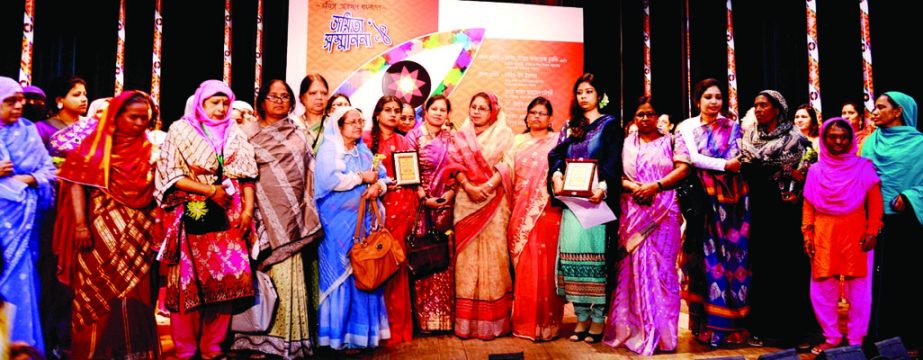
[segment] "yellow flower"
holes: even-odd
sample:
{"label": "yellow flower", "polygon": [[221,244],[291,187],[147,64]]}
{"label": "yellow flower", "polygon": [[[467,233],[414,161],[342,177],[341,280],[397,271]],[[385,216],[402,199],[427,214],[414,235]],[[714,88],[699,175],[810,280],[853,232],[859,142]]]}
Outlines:
{"label": "yellow flower", "polygon": [[189,216],[195,220],[200,220],[204,218],[208,211],[204,201],[192,201],[187,203],[186,208],[186,212]]}

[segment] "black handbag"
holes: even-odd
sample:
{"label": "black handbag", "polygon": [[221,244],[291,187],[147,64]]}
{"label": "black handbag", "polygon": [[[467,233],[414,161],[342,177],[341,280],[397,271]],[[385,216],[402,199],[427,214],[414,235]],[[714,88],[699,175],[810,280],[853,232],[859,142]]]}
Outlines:
{"label": "black handbag", "polygon": [[691,174],[678,183],[675,188],[679,201],[681,211],[685,218],[690,219],[703,217],[705,215],[708,203],[708,197],[698,177],[693,174]]}
{"label": "black handbag", "polygon": [[226,210],[208,197],[204,200],[200,201],[191,201],[186,203],[182,218],[184,228],[186,233],[198,235],[214,232],[225,231],[230,227],[227,218]]}
{"label": "black handbag", "polygon": [[[426,212],[423,202],[421,202],[418,208],[415,218],[413,227],[406,237],[407,249],[407,261],[409,273],[412,279],[420,279],[425,278],[431,275],[448,269],[451,261],[449,245],[449,235],[443,232],[436,231],[433,226],[425,226],[429,229],[421,236],[417,237],[418,226],[420,222],[422,212]],[[428,211],[425,217],[428,224],[432,223]]]}

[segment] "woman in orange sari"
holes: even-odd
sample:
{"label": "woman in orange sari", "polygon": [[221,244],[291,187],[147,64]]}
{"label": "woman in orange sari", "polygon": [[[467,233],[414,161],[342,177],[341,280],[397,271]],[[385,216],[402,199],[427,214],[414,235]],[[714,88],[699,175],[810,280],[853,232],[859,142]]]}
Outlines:
{"label": "woman in orange sari", "polygon": [[[397,133],[397,121],[402,109],[401,101],[395,96],[382,96],[374,107],[371,132],[363,134],[363,142],[370,145],[371,153],[384,155],[383,164],[389,178],[395,178],[395,169],[392,154],[397,151],[411,151],[413,147],[403,136]],[[411,313],[410,285],[406,263],[385,283],[385,301],[391,333],[390,345],[412,340],[413,320]],[[416,212],[419,200],[414,186],[404,186],[390,185],[382,200],[386,213],[385,226],[406,251],[405,238],[412,228],[413,222],[408,215]]]}
{"label": "woman in orange sari", "polygon": [[541,96],[530,102],[526,119],[527,133],[515,135],[512,153],[515,175],[512,212],[508,230],[509,249],[516,276],[512,317],[513,335],[537,341],[550,340],[556,336],[563,316],[563,300],[557,295],[554,282],[556,263],[556,253],[562,210],[551,205],[547,187],[548,154],[557,143],[558,133],[552,131],[550,119],[553,113],[551,102]]}
{"label": "woman in orange sari", "polygon": [[152,146],[146,139],[145,131],[157,111],[152,99],[140,91],[125,91],[112,100],[104,118],[100,120],[96,128],[67,159],[60,171],[62,197],[55,228],[54,247],[59,259],[59,280],[74,289],[72,333],[72,354],[75,359],[106,358],[154,359],[158,357],[159,348],[151,296],[150,270],[157,250],[156,244],[163,236],[154,197],[153,168],[149,161]]}
{"label": "woman in orange sari", "polygon": [[456,134],[450,153],[449,173],[454,175],[462,190],[456,197],[454,210],[456,237],[456,310],[455,334],[463,338],[477,338],[488,340],[509,333],[511,329],[510,316],[512,301],[512,280],[509,268],[509,256],[506,233],[510,215],[510,196],[512,189],[510,170],[512,162],[508,154],[513,145],[513,134],[501,113],[496,95],[482,92],[473,96],[469,108],[469,115]]}

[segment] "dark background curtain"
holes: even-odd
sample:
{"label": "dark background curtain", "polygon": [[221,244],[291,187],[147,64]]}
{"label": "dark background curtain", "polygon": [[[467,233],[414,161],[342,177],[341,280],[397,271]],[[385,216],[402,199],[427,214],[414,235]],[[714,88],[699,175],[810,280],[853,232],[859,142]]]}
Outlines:
{"label": "dark background curtain", "polygon": [[[785,95],[792,109],[807,101],[806,2],[797,0],[771,2],[734,1],[734,21],[740,112],[750,109],[755,94],[764,89],[777,89]],[[90,99],[113,93],[118,0],[79,2],[63,0],[36,0],[33,64],[33,83],[44,88],[56,77],[76,75],[87,79]],[[223,77],[223,0],[163,0],[162,105],[165,124],[181,116],[185,100],[203,80]],[[643,91],[642,1],[535,0],[511,2],[584,8],[585,71],[593,72],[604,81],[612,104],[603,111],[621,115],[620,100],[624,100],[624,113],[631,113]],[[862,100],[862,69],[858,3],[854,1],[818,0],[818,16],[823,117],[839,116],[840,105],[847,100]],[[923,68],[901,50],[921,38],[920,20],[899,1],[870,0],[875,93],[899,89],[923,102]],[[683,42],[684,0],[655,0],[651,6],[653,96],[660,112],[670,114],[675,122],[687,117]],[[713,76],[726,83],[725,2],[721,0],[697,0],[690,3],[692,82]],[[154,0],[127,0],[125,78],[125,89],[150,90]],[[239,98],[252,103],[255,53],[256,0],[233,0],[233,89]],[[288,0],[264,0],[264,34],[263,79],[285,78],[288,11]],[[0,3],[0,46],[8,50],[0,53],[0,75],[18,78],[24,0],[11,0]]]}

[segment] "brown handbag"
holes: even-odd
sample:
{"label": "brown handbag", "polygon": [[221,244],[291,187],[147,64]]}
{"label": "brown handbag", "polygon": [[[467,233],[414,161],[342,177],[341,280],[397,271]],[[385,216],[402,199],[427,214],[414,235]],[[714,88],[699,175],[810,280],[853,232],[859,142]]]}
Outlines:
{"label": "brown handbag", "polygon": [[[354,245],[350,252],[350,259],[357,289],[369,291],[375,290],[385,282],[389,277],[395,273],[405,260],[405,255],[401,246],[393,237],[389,231],[382,226],[377,200],[371,200],[361,200],[355,234],[353,238]],[[361,237],[367,203],[371,201],[372,225],[370,233],[364,239]]]}

